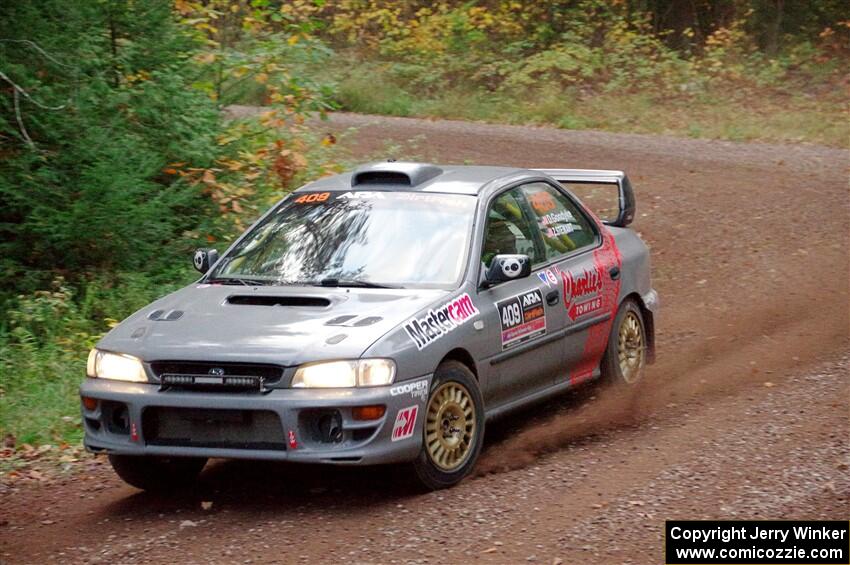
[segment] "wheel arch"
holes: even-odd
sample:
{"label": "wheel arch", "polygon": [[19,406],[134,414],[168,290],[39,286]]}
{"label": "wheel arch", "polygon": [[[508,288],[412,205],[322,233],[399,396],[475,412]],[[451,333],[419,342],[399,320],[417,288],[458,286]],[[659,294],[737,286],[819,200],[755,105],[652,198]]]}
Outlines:
{"label": "wheel arch", "polygon": [[634,301],[640,308],[644,323],[647,343],[646,360],[650,364],[655,362],[656,353],[655,334],[655,325],[654,314],[645,304],[640,294],[636,292],[632,292],[624,297],[620,304],[620,306],[628,300]]}
{"label": "wheel arch", "polygon": [[476,380],[479,380],[479,375],[477,367],[473,357],[467,350],[461,347],[458,347],[448,352],[440,361],[438,365],[450,360],[458,362],[466,366],[473,374]]}

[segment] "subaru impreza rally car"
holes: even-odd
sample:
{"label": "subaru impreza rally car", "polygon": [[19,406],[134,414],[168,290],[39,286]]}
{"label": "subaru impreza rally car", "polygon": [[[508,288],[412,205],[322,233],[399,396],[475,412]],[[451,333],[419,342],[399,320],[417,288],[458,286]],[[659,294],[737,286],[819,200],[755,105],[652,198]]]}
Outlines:
{"label": "subaru impreza rally car", "polygon": [[[650,282],[649,250],[629,226],[636,209],[629,178],[615,170],[535,170],[482,166],[440,166],[418,163],[382,162],[312,182],[281,199],[223,253],[198,249],[193,264],[203,275],[198,281],[143,308],[110,331],[89,355],[86,378],[80,389],[86,448],[107,454],[116,472],[127,482],[142,489],[169,488],[191,482],[211,457],[260,459],[333,464],[409,463],[413,474],[430,489],[451,486],[468,474],[480,453],[486,420],[600,376],[612,382],[634,383],[654,356],[654,317],[659,302]],[[619,204],[614,217],[601,222],[570,191],[580,185],[615,189]]]}

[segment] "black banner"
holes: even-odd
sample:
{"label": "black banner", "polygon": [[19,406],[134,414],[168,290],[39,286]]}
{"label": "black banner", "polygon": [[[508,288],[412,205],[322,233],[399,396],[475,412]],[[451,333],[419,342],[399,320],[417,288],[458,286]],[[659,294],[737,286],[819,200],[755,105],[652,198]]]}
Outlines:
{"label": "black banner", "polygon": [[778,564],[847,565],[850,561],[850,522],[844,521],[667,521],[665,529],[665,560],[668,565],[735,564],[758,564],[763,565]]}
{"label": "black banner", "polygon": [[546,333],[546,318],[543,303],[543,296],[540,290],[535,289],[497,303],[501,326],[501,338],[503,350],[516,346]]}

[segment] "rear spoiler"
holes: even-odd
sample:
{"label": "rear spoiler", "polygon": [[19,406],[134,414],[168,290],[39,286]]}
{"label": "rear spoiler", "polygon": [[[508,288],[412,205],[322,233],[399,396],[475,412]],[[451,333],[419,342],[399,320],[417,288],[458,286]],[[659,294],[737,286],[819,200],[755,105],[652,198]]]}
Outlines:
{"label": "rear spoiler", "polygon": [[612,184],[618,186],[619,200],[619,212],[616,218],[603,220],[604,224],[619,227],[625,227],[632,223],[636,210],[636,201],[631,183],[624,171],[610,170],[578,169],[530,169],[539,172],[544,173],[560,183]]}

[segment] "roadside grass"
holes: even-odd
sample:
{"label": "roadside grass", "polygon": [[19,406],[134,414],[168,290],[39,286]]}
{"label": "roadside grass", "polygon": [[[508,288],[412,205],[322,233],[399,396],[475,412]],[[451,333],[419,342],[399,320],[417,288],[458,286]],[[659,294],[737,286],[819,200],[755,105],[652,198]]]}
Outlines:
{"label": "roadside grass", "polygon": [[82,433],[78,388],[85,377],[85,367],[88,351],[114,324],[156,298],[166,294],[193,278],[188,258],[185,265],[167,272],[154,275],[142,273],[112,273],[109,277],[93,278],[81,284],[80,290],[75,292],[65,280],[57,277],[50,290],[37,291],[8,300],[4,318],[0,327],[0,441],[10,446],[80,444]]}
{"label": "roadside grass", "polygon": [[25,348],[17,350],[7,343],[0,346],[0,353],[5,361],[0,366],[0,382],[2,386],[2,409],[0,413],[0,430],[10,443],[35,445],[44,444],[80,443],[82,433],[77,390],[85,375],[85,352],[73,353],[57,347]]}
{"label": "roadside grass", "polygon": [[379,65],[364,63],[361,70],[351,66],[333,71],[323,71],[331,81],[333,73],[340,77],[335,99],[342,110],[360,113],[410,117],[456,119],[497,123],[543,125],[575,130],[592,129],[626,133],[643,133],[749,142],[812,143],[838,147],[850,147],[850,115],[846,101],[839,92],[812,96],[779,94],[769,89],[740,92],[709,92],[698,95],[666,96],[641,92],[580,92],[574,89],[543,89],[509,92],[460,87],[438,89],[431,93],[415,91],[390,75]]}
{"label": "roadside grass", "polygon": [[338,87],[337,100],[344,101],[345,106],[357,109],[352,111],[368,114],[375,114],[397,116],[411,116],[415,99],[412,95],[381,76],[364,76],[354,76],[340,83]]}

